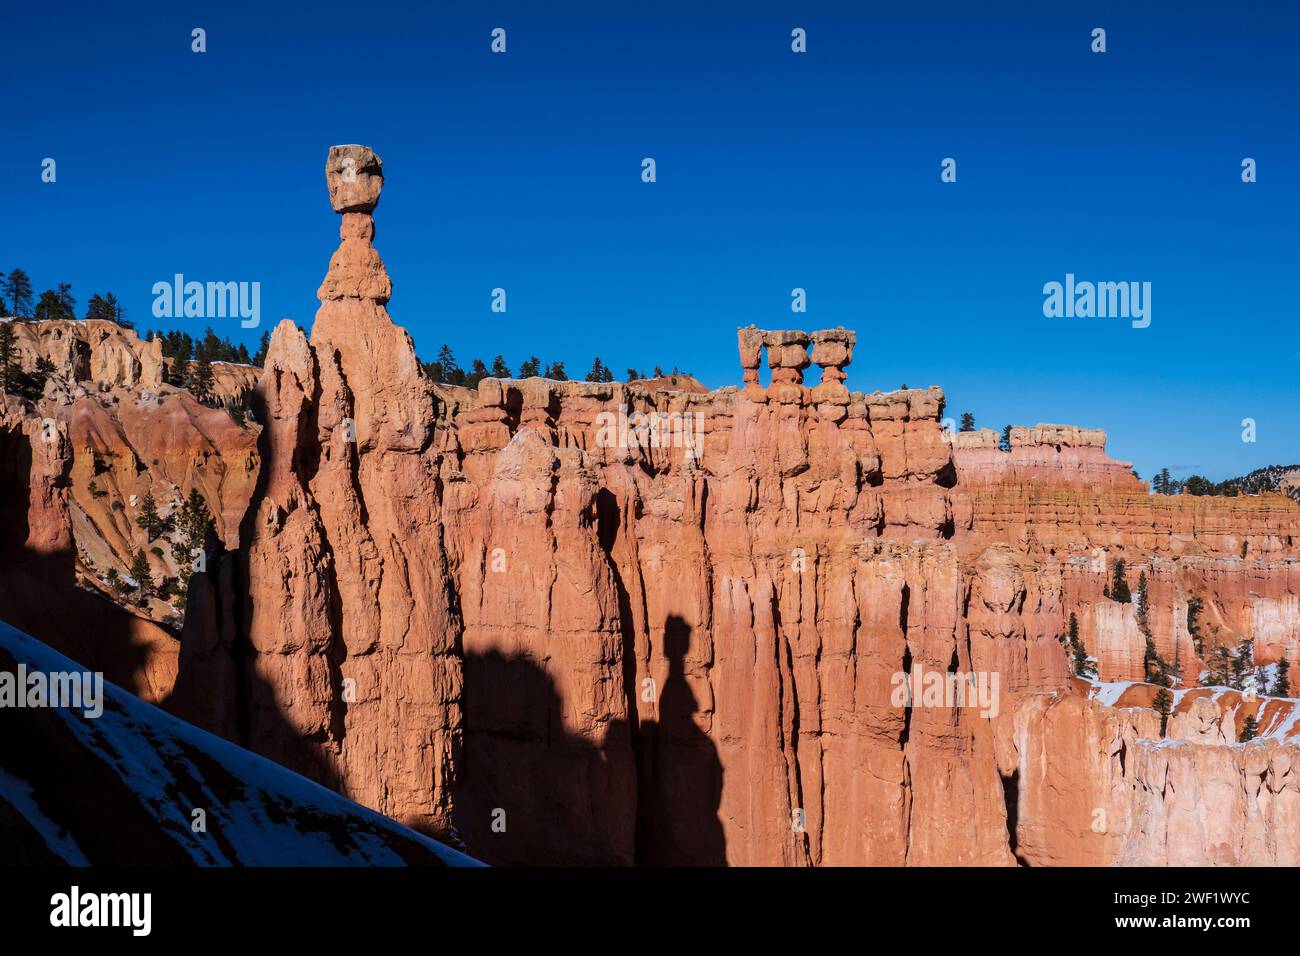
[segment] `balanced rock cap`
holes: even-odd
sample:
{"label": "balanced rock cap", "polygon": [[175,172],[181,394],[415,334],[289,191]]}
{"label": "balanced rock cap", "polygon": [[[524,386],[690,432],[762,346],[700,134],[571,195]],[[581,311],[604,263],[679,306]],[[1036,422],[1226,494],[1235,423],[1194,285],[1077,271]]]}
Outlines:
{"label": "balanced rock cap", "polygon": [[331,147],[328,155],[326,168],[328,188],[332,207],[336,213],[356,212],[372,213],[377,205],[383,184],[382,161],[369,147],[358,145],[340,145]]}

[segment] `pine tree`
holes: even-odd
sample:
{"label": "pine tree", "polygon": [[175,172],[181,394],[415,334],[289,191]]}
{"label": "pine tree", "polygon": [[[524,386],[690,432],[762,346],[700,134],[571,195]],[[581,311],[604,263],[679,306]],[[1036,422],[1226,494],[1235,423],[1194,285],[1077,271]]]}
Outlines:
{"label": "pine tree", "polygon": [[511,379],[513,376],[510,368],[502,355],[497,355],[494,359],[491,368],[491,377],[499,379]]}
{"label": "pine tree", "polygon": [[105,295],[104,300],[108,316],[112,321],[125,328],[134,328],[133,323],[126,319],[126,311],[120,304],[113,293],[109,292]]}
{"label": "pine tree", "polygon": [[531,356],[520,367],[519,374],[520,378],[524,378],[537,377],[541,375],[541,364],[540,359],[536,356]]}
{"label": "pine tree", "polygon": [[1239,643],[1236,654],[1231,665],[1231,675],[1230,686],[1240,690],[1245,689],[1246,677],[1254,665],[1253,640],[1245,639]]}
{"label": "pine tree", "polygon": [[63,318],[62,312],[63,308],[58,293],[51,289],[47,289],[41,293],[35,307],[34,318],[38,321],[49,321]]}
{"label": "pine tree", "polygon": [[968,412],[964,412],[961,417],[959,431],[964,432],[969,432],[974,431],[976,427],[975,423],[975,419],[972,413]]}
{"label": "pine tree", "polygon": [[1145,571],[1140,572],[1135,602],[1136,606],[1136,621],[1140,633],[1150,638],[1150,633],[1148,611],[1148,585]]}
{"label": "pine tree", "polygon": [[163,522],[157,511],[156,501],[150,490],[145,495],[141,505],[141,510],[137,518],[137,525],[146,532],[147,541],[153,541],[161,532],[163,528]]}
{"label": "pine tree", "polygon": [[1162,686],[1170,686],[1168,663],[1158,654],[1153,640],[1148,634],[1145,639],[1144,662],[1144,678],[1146,682]]}
{"label": "pine tree", "polygon": [[75,305],[76,301],[71,292],[72,287],[70,283],[59,283],[56,295],[58,299],[60,311],[60,318],[70,320],[75,320]]}
{"label": "pine tree", "polygon": [[261,367],[265,366],[268,351],[270,343],[270,331],[264,331],[260,339],[258,348],[252,358],[251,364]]}
{"label": "pine tree", "polygon": [[625,374],[626,376],[626,381],[630,382],[637,381],[639,376],[636,370],[628,367]]}
{"label": "pine tree", "polygon": [[1084,678],[1093,678],[1097,676],[1095,668],[1089,660],[1086,649],[1082,642],[1078,641],[1074,644],[1073,653],[1074,672],[1076,676]]}
{"label": "pine tree", "polygon": [[1151,707],[1160,715],[1160,735],[1163,739],[1166,735],[1168,719],[1172,708],[1172,696],[1168,689],[1161,687],[1154,696]]}
{"label": "pine tree", "polygon": [[33,292],[30,280],[25,272],[19,268],[15,268],[8,274],[3,284],[3,298],[8,304],[13,315],[20,318],[29,318],[32,314],[32,298]]}
{"label": "pine tree", "polygon": [[84,317],[86,321],[112,321],[112,313],[107,303],[98,293],[92,294],[87,303],[86,311]]}
{"label": "pine tree", "polygon": [[552,362],[547,368],[543,377],[554,380],[561,381],[567,381],[568,377],[565,371],[564,362]]}
{"label": "pine tree", "polygon": [[202,403],[210,398],[213,385],[213,371],[205,350],[192,364],[186,386]]}
{"label": "pine tree", "polygon": [[1290,692],[1289,681],[1289,661],[1284,655],[1277,664],[1273,683],[1269,689],[1268,694],[1273,697],[1289,697]]}
{"label": "pine tree", "polygon": [[589,382],[605,382],[612,381],[612,374],[604,365],[599,357],[596,357],[590,370],[584,379]]}
{"label": "pine tree", "polygon": [[1255,738],[1257,733],[1257,722],[1254,715],[1247,715],[1243,723],[1242,730],[1237,741],[1244,743],[1249,741]]}
{"label": "pine tree", "polygon": [[153,589],[150,569],[147,557],[143,550],[137,550],[133,557],[129,572],[130,576],[137,582],[136,591],[138,599],[142,601],[149,596]]}
{"label": "pine tree", "polygon": [[1117,558],[1112,567],[1112,580],[1109,592],[1110,599],[1122,603],[1131,603],[1131,593],[1125,579],[1125,563],[1123,558]]}
{"label": "pine tree", "polygon": [[1187,629],[1191,637],[1195,651],[1198,657],[1204,657],[1204,648],[1203,637],[1200,632],[1199,623],[1199,615],[1203,606],[1202,600],[1196,596],[1190,596],[1187,603]]}
{"label": "pine tree", "polygon": [[1002,431],[998,446],[1001,451],[1006,452],[1011,452],[1011,425],[1005,425]]}
{"label": "pine tree", "polygon": [[15,371],[19,370],[18,361],[18,352],[16,344],[16,336],[11,322],[0,322],[0,391],[9,392],[16,384],[16,378]]}
{"label": "pine tree", "polygon": [[1207,676],[1210,684],[1214,686],[1232,686],[1232,678],[1233,664],[1227,646],[1219,645],[1213,649],[1211,657],[1207,662]]}
{"label": "pine tree", "polygon": [[464,378],[463,382],[464,386],[472,389],[476,389],[480,381],[488,377],[489,373],[486,365],[482,360],[477,358],[472,361],[470,372]]}
{"label": "pine tree", "polygon": [[212,518],[205,501],[196,488],[192,489],[180,510],[175,526],[176,534],[173,543],[173,550],[179,570],[179,578],[176,589],[180,606],[184,606],[188,591],[188,583],[193,573],[194,552],[205,549],[208,532],[212,525]]}

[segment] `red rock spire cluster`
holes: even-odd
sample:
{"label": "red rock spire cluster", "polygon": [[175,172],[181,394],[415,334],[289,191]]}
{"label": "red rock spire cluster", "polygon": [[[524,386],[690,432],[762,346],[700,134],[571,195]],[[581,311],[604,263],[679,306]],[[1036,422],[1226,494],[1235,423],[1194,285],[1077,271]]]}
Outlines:
{"label": "red rock spire cluster", "polygon": [[[1158,652],[1196,672],[1195,645],[1221,631],[1261,630],[1261,661],[1300,656],[1300,580],[1294,569],[1300,510],[1284,498],[1192,502],[1148,496],[1124,464],[1107,459],[1101,434],[1052,425],[1012,432],[1012,453],[945,433],[940,388],[851,393],[844,383],[854,332],[738,330],[745,385],[708,392],[629,383],[484,380],[476,392],[427,382],[408,336],[386,314],[390,283],[371,240],[383,168],[368,148],[335,147],[326,170],[343,237],[323,284],[310,342],[289,322],[276,328],[259,388],[262,472],[242,529],[239,559],[218,565],[213,593],[195,596],[182,651],[181,699],[192,717],[405,823],[464,836],[472,853],[497,863],[976,864],[1206,861],[1296,863],[1300,847],[1289,821],[1300,805],[1296,744],[1273,740],[1251,752],[1224,747],[1247,704],[1209,695],[1170,718],[1170,734],[1197,746],[1161,748],[1155,712],[1124,710],[1074,674],[1060,639],[1070,615],[1105,674],[1132,678],[1147,646],[1132,608],[1103,594],[1115,555],[1149,571],[1151,637]],[[900,676],[997,675],[996,712],[894,697]],[[703,423],[699,452],[607,421],[668,414]],[[1264,712],[1265,727],[1285,728],[1291,703]],[[1193,809],[1213,820],[1214,840],[1196,838]],[[1204,604],[1198,636],[1187,630],[1192,597]],[[810,362],[823,367],[818,387],[802,384]],[[773,381],[758,383],[764,349]]]}

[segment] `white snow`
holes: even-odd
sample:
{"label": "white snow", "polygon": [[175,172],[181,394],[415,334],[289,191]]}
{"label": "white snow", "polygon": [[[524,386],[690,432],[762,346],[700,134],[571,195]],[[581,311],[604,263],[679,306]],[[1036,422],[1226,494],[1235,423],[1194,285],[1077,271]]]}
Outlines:
{"label": "white snow", "polygon": [[[402,841],[419,843],[450,866],[480,866],[479,861],[398,824],[264,758],[187,723],[105,681],[103,714],[93,721],[69,709],[53,709],[87,750],[112,767],[164,830],[172,831],[196,863],[206,865],[402,865],[404,861],[377,831],[387,832]],[[81,671],[85,668],[0,621],[0,643],[18,660],[43,671]],[[197,751],[239,783],[231,792],[218,792],[191,758]],[[187,783],[195,807],[177,804],[178,780],[186,776],[199,784],[201,800]],[[191,832],[191,811],[197,807],[207,812],[207,833]],[[21,781],[0,780],[0,792],[22,801]],[[20,807],[20,811],[50,840],[50,834]],[[64,857],[70,849],[55,842],[50,847]],[[280,808],[280,820],[271,819],[267,807]],[[230,848],[237,848],[237,859],[230,858]]]}
{"label": "white snow", "polygon": [[26,783],[0,768],[0,794],[44,839],[47,847],[68,865],[77,866],[88,866],[89,862],[69,834],[46,816],[35,802],[33,789]]}

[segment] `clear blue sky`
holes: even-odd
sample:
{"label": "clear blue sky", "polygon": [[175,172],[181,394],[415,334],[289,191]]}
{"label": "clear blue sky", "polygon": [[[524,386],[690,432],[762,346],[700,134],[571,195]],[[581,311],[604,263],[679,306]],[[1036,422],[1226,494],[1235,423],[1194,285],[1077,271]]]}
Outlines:
{"label": "clear blue sky", "polygon": [[[151,285],[171,277],[261,282],[264,323],[287,315],[308,326],[338,227],[324,191],[323,161],[331,143],[368,143],[384,158],[386,178],[376,240],[396,287],[389,309],[429,359],[446,340],[460,358],[560,359],[579,377],[597,354],[613,369],[681,366],[712,387],[740,382],[734,328],[852,327],[860,337],[848,384],[856,390],[942,384],[953,416],[970,409],[980,424],[1062,422],[1107,428],[1112,455],[1133,461],[1144,478],[1162,466],[1223,478],[1263,464],[1299,461],[1300,280],[1300,17],[1294,4],[1012,3],[996,4],[743,3],[555,4],[323,3],[10,4],[0,29],[4,204],[0,270],[24,267],[39,290],[71,280],[81,308],[91,292],[115,291],[139,326],[153,325]],[[1043,318],[1041,286],[1070,272],[1083,279],[1152,282],[1152,325],[1140,331],[1121,320]],[[253,344],[257,335],[226,319],[216,331]],[[807,288],[808,314],[790,313],[790,290]],[[509,313],[489,312],[491,289],[507,289]],[[808,54],[790,52],[791,28],[808,30]],[[1090,53],[1090,30],[1106,28],[1108,53]],[[42,158],[58,160],[58,183],[40,183]],[[958,160],[958,183],[940,183],[942,158]],[[508,53],[489,53],[490,32],[507,29]],[[1257,159],[1259,183],[1241,183],[1240,161]],[[190,30],[205,27],[209,52],[191,53]],[[640,182],[644,156],[657,159],[658,183]],[[1258,421],[1258,443],[1241,443],[1243,417]]]}

